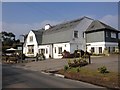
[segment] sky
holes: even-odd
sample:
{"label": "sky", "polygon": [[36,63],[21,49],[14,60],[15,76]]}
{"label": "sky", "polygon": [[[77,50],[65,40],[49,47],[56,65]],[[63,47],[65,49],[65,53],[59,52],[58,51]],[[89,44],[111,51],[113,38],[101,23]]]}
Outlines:
{"label": "sky", "polygon": [[30,30],[34,29],[36,30],[42,28],[44,28],[45,24],[49,24],[48,23],[52,25],[60,24],[60,23],[76,19],[80,18],[84,16],[87,16],[91,18],[99,20],[117,29],[118,27],[118,3],[116,2],[3,2],[2,5],[2,25],[3,31],[13,32],[15,34],[18,39],[21,34],[27,34]]}

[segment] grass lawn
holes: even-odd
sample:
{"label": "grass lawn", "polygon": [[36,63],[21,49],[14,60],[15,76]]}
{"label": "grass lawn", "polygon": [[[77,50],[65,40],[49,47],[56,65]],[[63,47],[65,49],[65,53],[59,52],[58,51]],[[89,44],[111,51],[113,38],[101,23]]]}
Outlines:
{"label": "grass lawn", "polygon": [[74,68],[68,68],[67,70],[63,70],[63,69],[58,71],[57,73],[64,75],[66,78],[77,80],[86,82],[91,83],[97,85],[98,85],[109,88],[119,88],[120,90],[119,83],[120,85],[120,81],[118,81],[119,78],[117,77],[120,77],[120,74],[113,72],[111,72],[103,74],[99,72],[97,71],[99,70],[94,71],[96,70],[91,70],[87,68],[82,67],[78,69],[78,67]]}

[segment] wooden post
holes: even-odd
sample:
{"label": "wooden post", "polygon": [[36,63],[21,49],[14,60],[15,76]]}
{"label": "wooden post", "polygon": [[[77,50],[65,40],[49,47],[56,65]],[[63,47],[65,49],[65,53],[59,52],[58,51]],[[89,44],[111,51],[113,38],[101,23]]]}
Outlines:
{"label": "wooden post", "polygon": [[91,58],[89,53],[89,64],[91,64]]}

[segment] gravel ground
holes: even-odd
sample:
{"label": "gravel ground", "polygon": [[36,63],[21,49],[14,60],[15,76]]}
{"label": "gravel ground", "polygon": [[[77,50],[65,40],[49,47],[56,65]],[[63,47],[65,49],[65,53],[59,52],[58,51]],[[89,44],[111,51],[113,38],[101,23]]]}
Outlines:
{"label": "gravel ground", "polygon": [[100,58],[96,57],[92,58],[92,63],[84,67],[91,69],[98,70],[96,69],[102,66],[106,66],[108,70],[114,72],[118,72],[118,68],[120,68],[118,66],[119,62],[118,64],[119,60],[119,55],[109,55],[111,56],[98,57]]}
{"label": "gravel ground", "polygon": [[[22,64],[17,64],[14,66],[21,67],[22,65],[22,68],[28,69],[36,71],[49,70],[58,70],[64,68],[65,65],[67,65],[67,61],[69,60],[66,59],[49,59],[47,60],[35,62],[31,62]],[[91,59],[92,63],[84,67],[87,68],[92,69],[94,70],[98,70],[96,69],[102,66],[106,66],[109,71],[118,72],[118,66],[119,56],[117,55],[109,55],[111,56],[96,57],[92,57]]]}

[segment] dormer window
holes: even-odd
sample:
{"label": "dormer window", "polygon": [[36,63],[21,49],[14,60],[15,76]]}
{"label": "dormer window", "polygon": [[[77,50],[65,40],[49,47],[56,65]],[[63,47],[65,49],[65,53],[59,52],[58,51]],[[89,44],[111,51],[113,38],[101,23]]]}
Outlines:
{"label": "dormer window", "polygon": [[29,38],[30,42],[33,42],[33,36],[30,36]]}
{"label": "dormer window", "polygon": [[74,31],[74,38],[78,38],[78,31]]}
{"label": "dormer window", "polygon": [[85,32],[83,32],[83,38],[85,38]]}

